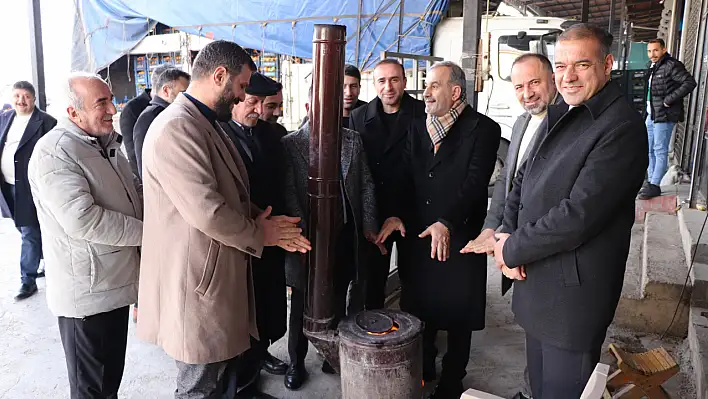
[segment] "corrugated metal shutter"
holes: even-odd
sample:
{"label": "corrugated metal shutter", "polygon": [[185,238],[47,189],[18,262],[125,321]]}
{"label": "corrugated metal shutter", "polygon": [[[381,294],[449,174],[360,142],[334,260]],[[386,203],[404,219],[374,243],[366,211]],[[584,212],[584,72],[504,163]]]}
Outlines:
{"label": "corrugated metal shutter", "polygon": [[[682,34],[685,38],[684,46],[682,52],[684,65],[691,74],[694,70],[695,60],[700,28],[702,4],[701,0],[695,0],[690,3],[690,9],[685,11],[689,18]],[[677,126],[674,144],[674,157],[683,170],[689,170],[691,166],[692,144],[692,138],[687,123],[691,121],[687,118],[686,122],[680,122]],[[688,112],[689,108],[690,95],[684,98],[684,107]]]}

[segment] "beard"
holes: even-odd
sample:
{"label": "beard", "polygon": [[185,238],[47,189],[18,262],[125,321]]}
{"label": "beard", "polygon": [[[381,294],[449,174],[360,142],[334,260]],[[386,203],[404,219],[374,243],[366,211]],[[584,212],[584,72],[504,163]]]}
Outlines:
{"label": "beard", "polygon": [[[536,105],[532,106],[528,106],[525,104],[522,105],[525,111],[532,115],[538,115],[546,111],[547,107],[548,104],[544,103],[543,100],[539,100]],[[526,101],[526,99],[523,100]]]}
{"label": "beard", "polygon": [[218,120],[224,122],[228,122],[232,117],[232,107],[240,101],[238,97],[235,96],[231,88],[231,78],[229,78],[224,89],[215,105],[215,110],[216,116]]}

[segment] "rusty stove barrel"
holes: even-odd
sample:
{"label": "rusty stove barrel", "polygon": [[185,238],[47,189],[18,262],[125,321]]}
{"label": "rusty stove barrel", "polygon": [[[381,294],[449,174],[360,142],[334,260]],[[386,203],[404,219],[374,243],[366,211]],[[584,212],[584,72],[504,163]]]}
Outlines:
{"label": "rusty stove barrel", "polygon": [[422,398],[422,323],[417,318],[404,312],[387,310],[366,311],[345,319],[338,326],[334,325],[335,307],[334,298],[335,254],[336,218],[342,206],[340,186],[340,145],[346,28],[339,25],[315,25],[313,44],[313,93],[311,101],[309,165],[308,176],[309,238],[313,247],[308,256],[309,271],[303,332],[336,370],[341,371],[343,399],[401,399]]}
{"label": "rusty stove barrel", "polygon": [[342,321],[339,327],[342,399],[384,398],[391,399],[419,399],[423,396],[422,375],[422,322],[410,314],[396,310],[381,309],[361,312],[354,317]]}
{"label": "rusty stove barrel", "polygon": [[313,44],[313,90],[311,102],[309,169],[308,174],[309,238],[313,247],[308,256],[309,272],[304,322],[304,332],[313,345],[329,360],[333,367],[338,368],[338,348],[336,334],[337,325],[332,325],[334,318],[334,276],[336,265],[334,264],[335,236],[334,226],[337,207],[341,207],[340,174],[340,133],[342,113],[344,62],[346,39],[346,26],[317,24],[314,31]]}

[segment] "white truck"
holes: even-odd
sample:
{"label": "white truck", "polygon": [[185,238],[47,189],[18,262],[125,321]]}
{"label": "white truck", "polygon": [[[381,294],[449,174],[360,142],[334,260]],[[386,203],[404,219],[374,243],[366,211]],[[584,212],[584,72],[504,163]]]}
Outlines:
{"label": "white truck", "polygon": [[[524,112],[516,99],[514,89],[510,79],[511,65],[519,55],[530,52],[543,53],[553,62],[555,43],[557,36],[570,21],[560,18],[542,17],[506,16],[492,14],[483,16],[482,29],[483,50],[489,63],[482,66],[483,74],[483,91],[479,93],[477,110],[493,119],[502,127],[502,138],[498,152],[497,168],[491,182],[495,182],[497,174],[503,165],[511,138],[512,127],[518,116]],[[435,31],[432,50],[433,55],[459,64],[462,56],[463,18],[446,18],[441,21]]]}

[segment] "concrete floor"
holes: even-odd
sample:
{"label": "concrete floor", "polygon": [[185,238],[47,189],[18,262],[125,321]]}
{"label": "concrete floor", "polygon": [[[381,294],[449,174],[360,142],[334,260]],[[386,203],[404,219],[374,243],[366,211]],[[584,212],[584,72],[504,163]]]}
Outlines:
{"label": "concrete floor", "polygon": [[[26,301],[15,302],[13,298],[19,286],[19,235],[9,220],[0,220],[0,399],[68,398],[68,384],[63,352],[55,319],[46,306],[44,278],[38,281],[39,293]],[[495,268],[489,267],[487,329],[474,334],[465,386],[509,398],[517,392],[523,376],[525,361],[523,331],[514,323],[510,307],[510,295],[500,297],[500,273]],[[121,398],[149,399],[172,398],[176,371],[174,362],[159,349],[135,339],[134,326],[131,322],[125,371],[120,393]],[[291,392],[284,389],[282,376],[273,376],[263,373],[263,391],[278,398],[340,398],[338,376],[324,375],[320,370],[321,361],[311,348],[306,364],[310,372],[310,380],[300,391]],[[662,342],[655,336],[612,328],[608,335],[608,342],[615,342],[632,351],[647,350],[662,344],[678,359],[685,359],[685,346],[681,340],[668,339]],[[669,381],[665,386],[673,398],[692,399],[696,397],[689,377],[692,373],[684,363],[680,374]],[[271,348],[271,353],[282,359],[287,360],[286,340],[282,339]],[[439,348],[444,348],[444,334],[439,339]],[[610,364],[612,359],[605,353],[603,361]]]}

